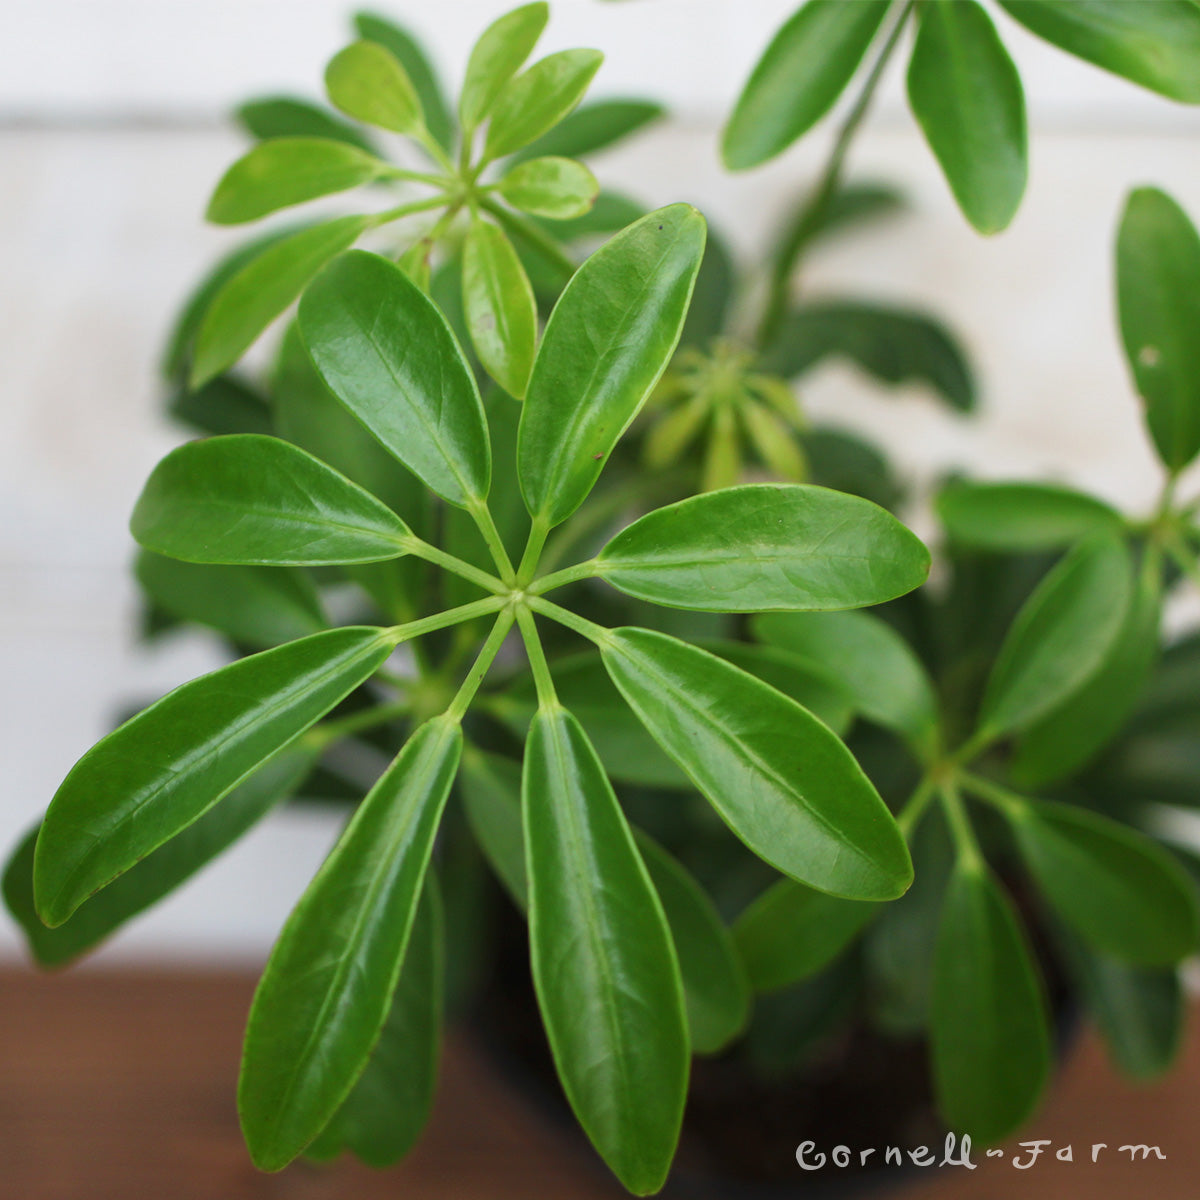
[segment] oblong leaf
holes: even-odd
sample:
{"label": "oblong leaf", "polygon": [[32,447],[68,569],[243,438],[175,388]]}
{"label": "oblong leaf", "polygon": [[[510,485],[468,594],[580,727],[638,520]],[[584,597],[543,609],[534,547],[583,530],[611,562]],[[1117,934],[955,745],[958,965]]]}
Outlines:
{"label": "oblong leaf", "polygon": [[300,305],[300,330],[313,360],[331,392],[388,450],[441,497],[460,506],[485,497],[490,483],[491,457],[484,410],[473,375],[447,322],[432,301],[395,265],[375,254],[354,250],[334,260],[307,288]]}
{"label": "oblong leaf", "polygon": [[499,194],[514,207],[537,216],[556,220],[578,218],[590,211],[599,193],[599,184],[590,169],[571,158],[547,156],[527,160],[517,165],[502,178],[498,186]]}
{"label": "oblong leaf", "polygon": [[287,137],[318,138],[342,141],[368,152],[374,152],[374,148],[361,132],[329,111],[306,100],[287,96],[268,96],[242,103],[234,111],[234,117],[250,135],[259,140]]}
{"label": "oblong leaf", "polygon": [[704,611],[746,612],[853,608],[881,603],[919,587],[928,573],[930,555],[920,540],[884,509],[860,498],[812,486],[789,484],[754,484],[705,493],[650,512],[616,535],[596,557],[598,575],[621,591],[658,604]]}
{"label": "oblong leaf", "polygon": [[44,818],[35,856],[34,881],[38,912],[47,925],[61,925],[87,897],[194,822],[266,760],[297,737],[374,672],[390,654],[395,642],[376,628],[352,627],[323,632],[240,660],[179,687],[105,737],[79,760],[58,790]]}
{"label": "oblong leaf", "polygon": [[285,925],[257,989],[249,1017],[238,1094],[239,1113],[250,1154],[262,1170],[279,1170],[298,1155],[332,1120],[361,1075],[388,1015],[405,955],[436,831],[460,759],[461,733],[458,723],[440,716],[419,727],[361,805]]}
{"label": "oblong leaf", "polygon": [[460,121],[466,134],[470,134],[490,112],[498,95],[531,53],[549,18],[549,5],[539,0],[502,15],[487,28],[477,41],[469,57],[459,102]]}
{"label": "oblong leaf", "polygon": [[1015,214],[1025,188],[1027,172],[1027,140],[1024,99],[1020,78],[985,10],[974,0],[931,0],[921,6],[917,38],[909,64],[907,83],[909,102],[965,216],[980,233],[994,233],[1006,227]]}
{"label": "oblong leaf", "polygon": [[783,151],[827,113],[854,75],[889,6],[888,0],[862,0],[848,5],[840,0],[808,0],[778,31],[751,73],[722,136],[722,152],[725,166],[735,171],[759,165]]}
{"label": "oblong leaf", "polygon": [[954,482],[940,493],[936,502],[937,513],[951,540],[961,546],[987,550],[1014,552],[1047,550],[1066,547],[1094,532],[1119,532],[1123,522],[1119,513],[1099,499],[1065,486],[1043,484]]}
{"label": "oblong leaf", "polygon": [[538,712],[527,740],[522,788],[532,970],[542,1016],[563,1088],[580,1122],[601,1155],[629,1190],[643,1195],[658,1190],[666,1178],[680,1130],[688,1077],[688,1037],[679,968],[661,904],[604,771],[579,724],[562,708]]}
{"label": "oblong leaf", "polygon": [[415,135],[424,130],[424,117],[416,90],[403,67],[390,51],[376,41],[364,39],[348,45],[330,61],[325,70],[325,85],[331,101],[341,111],[362,122],[402,134]]}
{"label": "oblong leaf", "polygon": [[576,510],[597,479],[607,457],[660,378],[678,341],[705,245],[705,220],[691,206],[680,204],[652,212],[611,239],[577,270],[552,312],[536,358],[522,414],[518,446],[518,463],[522,492],[531,513],[555,525]]}
{"label": "oblong leaf", "polygon": [[209,221],[219,224],[237,224],[251,221],[283,208],[356,187],[387,174],[391,169],[387,163],[370,153],[343,141],[323,138],[276,138],[261,143],[232,165],[219,182],[209,203],[206,216]]}
{"label": "oblong leaf", "polygon": [[154,552],[192,562],[289,566],[379,561],[403,555],[412,536],[406,525],[384,504],[298,447],[277,438],[248,434],[204,439],[185,444],[168,454],[151,473],[131,516],[130,529],[140,545]]}
{"label": "oblong leaf", "polygon": [[524,841],[521,811],[521,765],[511,759],[468,745],[464,751],[461,780],[463,805],[472,834],[494,872],[515,905],[524,913],[528,907]]}
{"label": "oblong leaf", "polygon": [[912,878],[908,849],[885,805],[842,742],[815,717],[770,686],[713,655],[669,636],[642,629],[613,630],[600,649],[613,681],[658,743],[680,766],[738,836],[760,857],[786,874],[822,891],[859,899],[891,899],[904,892]]}
{"label": "oblong leaf", "polygon": [[997,1143],[1016,1130],[1034,1110],[1047,1083],[1051,1061],[1049,1032],[1044,999],[1029,949],[1011,905],[989,874],[960,864],[952,876],[945,895],[936,944],[930,1030],[933,1072],[939,1110],[951,1128],[987,1145]]}
{"label": "oblong leaf", "polygon": [[518,161],[541,156],[583,157],[609,147],[664,116],[665,111],[662,105],[648,100],[610,98],[581,105],[544,134],[513,157]]}
{"label": "oblong leaf", "polygon": [[1124,209],[1117,240],[1117,299],[1124,346],[1152,438],[1164,464],[1173,472],[1184,468],[1200,451],[1200,344],[1193,334],[1200,320],[1200,236],[1183,210],[1166,194],[1150,187],[1133,190]]}

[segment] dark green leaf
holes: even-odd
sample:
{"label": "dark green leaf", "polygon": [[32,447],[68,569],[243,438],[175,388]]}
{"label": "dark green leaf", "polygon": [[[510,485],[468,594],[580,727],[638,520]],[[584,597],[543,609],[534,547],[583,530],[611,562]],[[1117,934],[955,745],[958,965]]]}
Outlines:
{"label": "dark green leaf", "polygon": [[961,546],[999,552],[1041,551],[1066,547],[1090,534],[1104,531],[1119,532],[1122,526],[1122,516],[1101,500],[1067,487],[1043,484],[954,482],[938,495],[936,510],[951,540]]}
{"label": "dark green leaf", "polygon": [[218,376],[195,391],[180,387],[167,403],[170,415],[197,432],[220,435],[246,433],[269,434],[274,432],[270,409],[266,397],[234,375],[224,374]]}
{"label": "dark green leaf", "polygon": [[498,186],[500,195],[517,209],[548,219],[563,220],[578,218],[591,210],[600,188],[592,172],[581,163],[565,157],[538,157],[522,162],[505,175]]}
{"label": "dark green leaf", "polygon": [[665,111],[661,105],[653,101],[630,99],[606,99],[582,105],[515,156],[519,160],[542,156],[584,157],[615,144],[662,117]]}
{"label": "dark green leaf", "polygon": [[503,15],[485,30],[474,46],[469,58],[459,104],[460,119],[465,134],[469,136],[491,111],[498,96],[532,51],[548,20],[550,7],[542,0],[522,6]]}
{"label": "dark green leaf", "polygon": [[464,807],[472,833],[489,864],[517,907],[526,912],[528,905],[524,842],[521,814],[521,765],[511,759],[482,751],[469,744],[464,751],[461,784]]}
{"label": "dark green leaf", "polygon": [[[557,240],[564,243],[616,233],[638,220],[646,214],[645,206],[619,193],[601,189],[588,213],[576,218],[568,219],[542,220],[543,227]],[[558,289],[557,284],[552,299],[557,299]]]}
{"label": "dark green leaf", "polygon": [[302,99],[285,96],[272,96],[246,102],[235,108],[234,117],[250,135],[259,140],[265,140],[283,137],[317,138],[341,141],[370,153],[374,153],[374,147],[362,133],[324,108]]}
{"label": "dark green leaf", "polygon": [[875,445],[854,434],[830,427],[817,427],[802,434],[802,444],[810,467],[811,483],[861,496],[891,511],[896,511],[904,497],[905,489],[896,476],[895,469]]}
{"label": "dark green leaf", "polygon": [[347,46],[330,60],[325,72],[326,89],[333,104],[344,113],[364,123],[402,134],[417,135],[424,129],[424,116],[416,90],[405,69],[390,51],[377,41],[364,39]]}
{"label": "dark green leaf", "polygon": [[730,252],[723,239],[710,230],[680,340],[680,345],[705,347],[710,341],[723,333],[736,283],[736,269]]}

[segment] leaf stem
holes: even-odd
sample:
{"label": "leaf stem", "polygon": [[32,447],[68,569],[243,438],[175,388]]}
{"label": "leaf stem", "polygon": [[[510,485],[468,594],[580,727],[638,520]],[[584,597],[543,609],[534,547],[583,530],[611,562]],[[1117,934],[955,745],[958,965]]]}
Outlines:
{"label": "leaf stem", "polygon": [[956,782],[943,783],[938,789],[944,811],[951,830],[960,860],[969,868],[975,871],[981,871],[986,864],[977,841],[974,830]]}
{"label": "leaf stem", "polygon": [[411,713],[411,705],[408,698],[383,704],[317,726],[310,732],[315,735],[322,746],[336,740],[362,732]]}
{"label": "leaf stem", "polygon": [[1200,564],[1195,555],[1181,539],[1174,539],[1167,542],[1165,548],[1167,553],[1193,585],[1200,587]]}
{"label": "leaf stem", "polygon": [[516,578],[512,563],[498,531],[493,517],[485,500],[476,500],[467,505],[467,509],[484,539],[502,580],[505,592],[511,590]]}
{"label": "leaf stem", "polygon": [[529,595],[539,595],[582,579],[595,577],[601,574],[601,566],[596,558],[591,559],[543,576],[533,581],[526,590]]}
{"label": "leaf stem", "polygon": [[1000,786],[985,778],[971,773],[964,772],[961,777],[964,788],[980,799],[992,805],[1008,817],[1015,818],[1028,809],[1029,805],[1028,799]]}
{"label": "leaf stem", "polygon": [[389,179],[423,183],[442,188],[443,190],[454,181],[446,175],[415,171],[406,168],[396,167],[391,167],[385,177]]}
{"label": "leaf stem", "polygon": [[910,839],[927,808],[930,801],[937,791],[937,780],[931,775],[925,775],[897,816],[896,821],[906,841]]}
{"label": "leaf stem", "polygon": [[406,546],[413,555],[443,568],[497,595],[506,595],[510,590],[509,586],[496,577],[432,545],[414,535],[406,540]]}
{"label": "leaf stem", "polygon": [[476,659],[446,712],[446,716],[456,721],[461,721],[484,679],[514,622],[514,608],[510,603],[498,616]]}
{"label": "leaf stem", "polygon": [[423,147],[434,161],[447,173],[453,176],[456,172],[455,165],[443,148],[426,128],[422,126],[419,132],[413,135],[415,140]]}
{"label": "leaf stem", "polygon": [[543,516],[535,516],[532,521],[526,545],[517,572],[516,579],[518,586],[523,587],[530,585],[539,562],[551,527]]}
{"label": "leaf stem", "polygon": [[528,598],[528,604],[531,609],[561,624],[596,644],[601,646],[610,640],[609,630],[539,596],[533,595]]}
{"label": "leaf stem", "polygon": [[490,596],[416,621],[392,627],[385,632],[396,646],[411,639],[482,616],[498,612],[509,602],[507,596]]}
{"label": "leaf stem", "polygon": [[560,707],[550,670],[532,612],[526,605],[517,605],[516,614],[534,678],[540,707],[544,709]]}
{"label": "leaf stem", "polygon": [[442,207],[447,203],[447,196],[443,193],[433,197],[400,205],[374,215],[372,219],[372,226],[377,227],[408,216]]}
{"label": "leaf stem", "polygon": [[480,206],[491,214],[512,234],[528,243],[545,255],[569,281],[577,268],[575,263],[557,241],[531,221],[507,209],[488,197],[480,196]]}

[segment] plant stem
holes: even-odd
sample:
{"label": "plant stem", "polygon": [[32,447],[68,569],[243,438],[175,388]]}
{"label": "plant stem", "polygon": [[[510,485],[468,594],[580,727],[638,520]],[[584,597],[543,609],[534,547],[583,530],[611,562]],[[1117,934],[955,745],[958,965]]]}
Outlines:
{"label": "plant stem", "polygon": [[527,242],[542,253],[569,279],[575,274],[576,264],[557,242],[533,222],[505,208],[493,200],[485,196],[480,198],[480,206],[493,215],[510,233]]}
{"label": "plant stem", "polygon": [[514,620],[514,608],[510,604],[498,616],[474,663],[464,679],[460,688],[445,715],[456,721],[461,721],[511,628]]}
{"label": "plant stem", "polygon": [[961,777],[964,787],[974,795],[998,809],[1009,818],[1017,817],[1029,807],[1029,800],[978,775],[964,772]]}
{"label": "plant stem", "polygon": [[444,189],[454,181],[445,175],[414,171],[406,168],[391,167],[384,178],[423,183]]}
{"label": "plant stem", "polygon": [[1200,587],[1200,564],[1191,549],[1181,540],[1176,539],[1166,543],[1165,549],[1170,557],[1185,575],[1195,586]]}
{"label": "plant stem", "polygon": [[759,328],[757,340],[760,349],[766,348],[778,333],[788,305],[790,281],[802,252],[818,229],[840,185],[843,168],[851,143],[865,116],[883,73],[916,1],[904,0],[901,10],[865,79],[862,89],[839,129],[823,173],[808,203],[800,210],[786,232],[772,272],[767,304]]}
{"label": "plant stem", "polygon": [[322,745],[375,727],[411,713],[411,703],[406,699],[376,706],[318,726],[313,730]]}
{"label": "plant stem", "polygon": [[955,782],[949,782],[938,788],[944,811],[953,836],[960,861],[973,871],[982,871],[985,862],[963,801]]}
{"label": "plant stem", "polygon": [[451,175],[455,174],[456,169],[454,164],[442,147],[426,128],[422,127],[421,131],[414,137],[429,154],[432,159],[446,172]]}
{"label": "plant stem", "polygon": [[601,574],[601,567],[595,558],[538,578],[531,583],[526,590],[531,595],[540,595],[552,590],[583,579],[594,577]]}
{"label": "plant stem", "polygon": [[386,631],[395,646],[421,635],[464,622],[480,616],[489,615],[500,611],[508,602],[507,596],[491,596],[412,622],[392,627]]}
{"label": "plant stem", "polygon": [[906,841],[910,839],[927,808],[930,801],[937,791],[937,783],[932,776],[927,775],[922,780],[896,817],[897,823]]}
{"label": "plant stem", "polygon": [[548,523],[544,517],[538,516],[533,518],[525,548],[516,575],[517,585],[524,588],[530,585],[541,557],[550,528]]}
{"label": "plant stem", "polygon": [[602,645],[610,640],[609,630],[539,596],[529,596],[528,603],[529,607],[547,617],[554,620],[598,645]]}
{"label": "plant stem", "polygon": [[410,553],[460,576],[497,595],[507,594],[510,588],[499,579],[489,573],[478,568],[425,542],[414,535],[405,542]]}
{"label": "plant stem", "polygon": [[474,500],[468,505],[467,509],[484,539],[502,580],[505,590],[510,590],[515,581],[515,574],[511,560],[506,550],[486,501],[482,500]]}
{"label": "plant stem", "polygon": [[517,618],[535,682],[540,708],[558,708],[559,703],[551,674],[532,612],[524,605],[519,605],[516,610]]}
{"label": "plant stem", "polygon": [[372,222],[374,228],[408,216],[442,207],[447,203],[447,196],[443,193],[437,196],[428,198],[424,200],[407,203],[374,215]]}

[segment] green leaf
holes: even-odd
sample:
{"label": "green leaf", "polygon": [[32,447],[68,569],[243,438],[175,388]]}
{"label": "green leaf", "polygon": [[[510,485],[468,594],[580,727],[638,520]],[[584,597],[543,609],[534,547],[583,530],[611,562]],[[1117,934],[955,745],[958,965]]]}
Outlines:
{"label": "green leaf", "polygon": [[750,444],[768,471],[781,480],[793,482],[805,482],[808,477],[808,466],[797,437],[778,414],[755,400],[747,399],[741,404],[738,413]]}
{"label": "green leaf", "polygon": [[605,460],[658,381],[677,344],[704,249],[705,223],[697,210],[680,203],[651,213],[609,240],[578,269],[553,310],[538,352],[523,409],[518,448],[518,464],[522,490],[530,513],[552,525],[562,521],[578,508],[598,478]]}
{"label": "green leaf", "polygon": [[703,611],[743,612],[851,608],[883,603],[922,585],[929,570],[929,553],[919,540],[886,511],[863,499],[811,486],[788,484],[754,484],[703,494],[650,512],[614,537],[597,556],[598,574],[618,590],[658,604]]}
{"label": "green leaf", "polygon": [[231,166],[219,182],[210,201],[206,215],[208,220],[217,224],[238,224],[255,220],[277,210],[359,186],[387,174],[391,169],[387,163],[372,154],[338,140],[318,138],[277,138],[259,144]]}
{"label": "green leaf", "polygon": [[664,116],[665,108],[653,101],[630,99],[605,99],[580,106],[515,156],[518,161],[543,156],[560,156],[570,158],[581,158],[612,146]]}
{"label": "green leaf", "polygon": [[1189,103],[1200,103],[1200,14],[1190,0],[1157,0],[1133,4],[1117,0],[998,0],[1003,8],[1015,19],[1041,37],[1069,53],[1170,98]]}
{"label": "green leaf", "polygon": [[380,501],[302,450],[281,439],[249,434],[198,440],[176,448],[151,472],[129,522],[134,537],[144,548],[189,562],[284,566],[368,562],[402,556],[412,535],[403,522]]}
{"label": "green leaf", "polygon": [[370,1167],[383,1168],[398,1162],[412,1149],[427,1122],[436,1086],[441,1034],[444,981],[443,911],[437,885],[431,870],[426,876],[397,983],[382,1031],[356,1084],[318,1140],[326,1158],[346,1147]]}
{"label": "green leaf", "polygon": [[1019,75],[984,9],[974,0],[929,0],[921,6],[918,33],[909,66],[907,81],[909,102],[965,216],[980,233],[992,234],[1006,227],[1015,215],[1025,188],[1027,172],[1027,139],[1024,98]]}
{"label": "green leaf", "polygon": [[449,151],[453,142],[453,122],[435,73],[424,51],[411,35],[392,20],[375,13],[361,12],[354,16],[354,26],[360,37],[379,43],[392,53],[405,70],[417,93],[428,130],[443,148]]}
{"label": "green leaf", "polygon": [[811,481],[818,485],[864,497],[892,511],[898,508],[905,495],[905,488],[898,480],[893,466],[874,445],[855,434],[829,427],[811,429],[802,435],[802,441],[811,472]]}
{"label": "green leaf", "polygon": [[937,699],[931,682],[917,655],[899,633],[881,619],[866,613],[825,613],[767,614],[754,618],[752,626],[756,638],[793,653],[803,663],[823,671],[839,683],[857,711],[871,721],[900,734],[921,751],[929,752],[936,743],[938,716]]}
{"label": "green leaf", "polygon": [[599,185],[591,171],[581,163],[569,158],[548,156],[531,159],[517,165],[502,178],[498,186],[500,195],[516,208],[535,215],[554,220],[578,218],[590,211],[599,192]]}
{"label": "green leaf", "polygon": [[349,216],[321,223],[269,244],[222,285],[208,306],[198,330],[189,376],[190,387],[197,388],[237,361],[271,323],[300,295],[306,285],[333,256],[349,248],[374,223],[370,216]]}
{"label": "green leaf", "polygon": [[491,460],[486,421],[475,380],[454,335],[437,307],[398,267],[377,255],[355,250],[336,259],[311,283],[300,303],[300,326],[304,341],[327,386],[383,446],[444,499],[461,507],[486,497],[490,481]]}
{"label": "green leaf", "polygon": [[732,932],[754,990],[769,993],[816,974],[839,956],[880,909],[876,903],[835,898],[790,880],[781,880],[768,889],[738,917]]}
{"label": "green leaf", "polygon": [[891,899],[903,893],[913,876],[906,846],[885,805],[846,747],[824,724],[774,688],[715,656],[671,637],[647,630],[628,628],[613,631],[601,647],[604,662],[618,688],[658,743],[679,764],[731,828],[756,854],[784,873],[819,890],[858,899]]}
{"label": "green leaf", "polygon": [[469,136],[491,111],[499,94],[532,52],[549,18],[549,4],[541,1],[522,6],[502,16],[486,29],[474,46],[469,58],[459,103],[459,113],[465,136]]}
{"label": "green leaf", "polygon": [[469,744],[464,751],[461,780],[463,805],[472,834],[488,862],[515,905],[523,912],[528,908],[524,842],[521,814],[521,767],[519,763],[499,755],[482,751]]}
{"label": "green leaf", "polygon": [[936,500],[937,513],[951,540],[961,546],[999,552],[1029,552],[1064,548],[1094,532],[1119,532],[1123,523],[1120,514],[1101,500],[1064,486],[1043,484],[954,482],[942,491]]}
{"label": "green leaf", "polygon": [[934,1080],[940,1114],[953,1129],[989,1146],[999,1142],[1015,1131],[1031,1115],[1047,1083],[1052,1060],[1044,998],[1028,946],[1009,901],[988,873],[959,864],[946,892],[936,946],[930,1034]]}
{"label": "green leaf", "polygon": [[236,641],[253,646],[270,647],[323,630],[328,627],[313,583],[302,573],[282,569],[185,563],[144,551],[138,557],[136,569],[137,580],[148,597],[177,618],[206,625]]}
{"label": "green leaf", "polygon": [[1040,583],[1015,619],[996,658],[987,684],[979,720],[980,728],[992,737],[1026,729],[1058,708],[1094,676],[1106,660],[1124,625],[1133,590],[1128,549],[1118,539],[1102,535],[1079,543]]}
{"label": "green leaf", "polygon": [[1125,350],[1138,392],[1145,405],[1145,418],[1161,459],[1171,472],[1177,472],[1193,460],[1200,449],[1200,343],[1194,333],[1200,322],[1200,237],[1185,213],[1170,197],[1155,188],[1142,188],[1131,192],[1123,214],[1117,241],[1117,298]]}
{"label": "green leaf", "polygon": [[493,223],[476,217],[471,222],[463,247],[463,299],[468,328],[474,347],[485,370],[511,395],[519,399],[524,397],[536,350],[537,330],[537,305],[529,279],[507,235]]}
{"label": "green leaf", "polygon": [[271,412],[266,399],[259,391],[231,374],[218,376],[195,391],[179,388],[168,402],[168,410],[171,416],[195,431],[214,434],[253,433],[269,434],[273,432]]}
{"label": "green leaf", "polygon": [[722,154],[726,168],[739,171],[758,165],[779,154],[818,122],[832,107],[857,70],[889,7],[888,0],[863,0],[849,5],[839,0],[808,0],[778,31],[753,70],[722,135]]}
{"label": "green leaf", "polygon": [[35,855],[34,880],[38,911],[47,925],[59,926],[92,894],[193,823],[265,761],[296,738],[373,673],[390,654],[395,643],[377,628],[353,627],[323,632],[240,660],[179,687],[105,737],[80,759],[58,790],[45,816]]}
{"label": "green leaf", "polygon": [[243,1131],[254,1162],[263,1170],[279,1170],[299,1154],[330,1123],[360,1077],[385,1024],[401,972],[436,831],[458,765],[462,735],[457,723],[441,716],[420,726],[361,805],[286,923],[257,989],[248,1022],[238,1097]]}
{"label": "green leaf", "polygon": [[495,99],[485,141],[484,157],[489,161],[509,154],[526,146],[544,134],[574,109],[582,98],[604,58],[599,51],[587,49],[570,49],[551,54],[536,62],[522,74],[508,81]]}
{"label": "green leaf", "polygon": [[1162,966],[1176,963],[1195,951],[1200,928],[1194,887],[1183,868],[1162,847],[1130,827],[1075,806],[1038,801],[1007,812],[1025,860],[1038,885],[1063,920],[1095,949],[1119,961],[1138,966]]}
{"label": "green leaf", "polygon": [[689,1044],[679,967],[661,904],[603,769],[579,724],[565,709],[542,709],[534,719],[526,747],[522,790],[533,976],[544,1023],[563,1088],[585,1132],[624,1185],[637,1195],[657,1191],[665,1180],[679,1134],[687,1087]]}
{"label": "green leaf", "polygon": [[318,138],[344,142],[370,153],[374,153],[374,148],[361,132],[325,109],[302,99],[286,96],[271,96],[245,102],[234,110],[234,117],[249,134],[260,141],[283,137]]}
{"label": "green leaf", "polygon": [[[724,331],[737,281],[737,274],[730,250],[722,238],[710,229],[679,345],[704,347]],[[603,202],[605,193],[601,193],[599,204]]]}
{"label": "green leaf", "polygon": [[364,123],[405,135],[416,136],[424,130],[424,116],[417,93],[404,68],[391,52],[378,42],[364,39],[351,44],[335,55],[326,67],[325,84],[330,100],[341,111]]}
{"label": "green leaf", "polygon": [[49,929],[38,916],[34,899],[34,857],[40,826],[30,831],[11,858],[4,874],[3,889],[6,904],[23,929],[36,962],[45,967],[59,966],[94,948],[129,920],[154,905],[228,848],[271,810],[297,789],[318,758],[317,744],[301,739],[262,765],[222,801],[84,903],[65,923]]}

